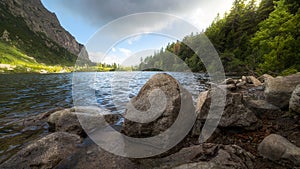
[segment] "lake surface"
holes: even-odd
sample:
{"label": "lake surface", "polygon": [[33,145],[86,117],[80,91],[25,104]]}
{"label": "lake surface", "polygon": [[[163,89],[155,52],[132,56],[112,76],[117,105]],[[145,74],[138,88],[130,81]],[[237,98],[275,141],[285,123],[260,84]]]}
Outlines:
{"label": "lake surface", "polygon": [[[15,129],[11,124],[16,121],[34,115],[56,109],[57,107],[68,108],[74,106],[73,97],[80,101],[80,105],[96,105],[107,109],[114,113],[121,113],[124,111],[126,103],[139,92],[140,89],[150,77],[159,72],[99,72],[95,73],[80,73],[58,74],[6,74],[0,75],[0,143],[3,143],[3,139],[13,139],[23,134],[20,128]],[[203,74],[183,73],[168,73],[178,80],[180,84],[184,86],[187,90],[191,92],[194,100],[195,100],[201,91],[205,90],[205,87],[202,81],[206,79]],[[0,155],[21,145],[0,146]],[[72,89],[73,85],[78,87],[75,92]],[[75,74],[76,79],[73,78]]]}

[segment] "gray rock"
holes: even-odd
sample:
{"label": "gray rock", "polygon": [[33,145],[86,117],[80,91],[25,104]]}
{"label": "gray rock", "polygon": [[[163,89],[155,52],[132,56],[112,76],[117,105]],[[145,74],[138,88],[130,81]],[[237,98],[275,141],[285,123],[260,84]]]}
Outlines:
{"label": "gray rock", "polygon": [[209,92],[207,91],[203,91],[205,92],[201,92],[198,97],[197,99],[196,112],[200,112],[202,108],[202,107],[204,104],[207,98]]}
{"label": "gray rock", "polygon": [[120,117],[118,116],[120,115],[113,114],[109,114],[106,112],[102,112],[100,108],[96,107],[90,107],[75,107],[74,108],[61,110],[53,113],[49,116],[48,121],[50,127],[50,131],[62,131],[72,133],[81,136],[85,137],[86,135],[86,131],[88,132],[107,126],[104,121],[105,120],[101,120],[104,119],[111,125],[117,122]]}
{"label": "gray rock", "polygon": [[[159,141],[154,143],[152,142],[146,143],[151,147],[157,147],[152,151],[164,151],[168,146],[164,145],[173,145],[174,141],[179,137],[183,139],[188,137],[187,135],[193,126],[196,118],[195,111],[191,94],[186,91],[173,77],[167,74],[156,74],[143,86],[137,96],[131,99],[132,104],[127,106],[127,109],[124,115],[125,119],[123,124],[123,128],[122,132],[126,135],[131,137],[144,138],[154,137],[155,136],[162,137]],[[162,156],[168,155],[179,150],[185,141],[183,140],[174,147],[161,155]],[[176,131],[166,134],[167,129],[171,128]],[[139,149],[139,144],[135,144],[136,148],[134,149]],[[132,150],[131,146],[128,147]],[[181,118],[181,120],[177,119]]]}
{"label": "gray rock", "polygon": [[76,145],[80,143],[81,141],[80,137],[76,135],[68,133],[62,132],[57,132],[46,136],[38,140],[33,142],[20,151],[15,155],[1,165],[0,164],[0,168],[4,169],[21,168],[35,168],[48,169],[56,167],[62,160],[68,157],[77,150]]}
{"label": "gray rock", "polygon": [[142,160],[141,162],[145,168],[174,168],[178,169],[203,168],[207,167],[210,168],[224,168],[228,169],[235,168],[242,168],[249,169],[255,167],[253,162],[255,158],[251,153],[247,152],[238,146],[234,145],[221,145],[209,143],[206,143],[201,145],[193,146],[181,149],[180,151],[174,154],[164,158],[158,159],[151,159]]}
{"label": "gray rock", "polygon": [[81,126],[74,109],[65,109],[63,110],[62,110],[55,112],[49,116],[48,120],[49,126],[49,130],[52,131],[62,131],[79,135],[84,136],[85,134],[85,133]]}
{"label": "gray rock", "polygon": [[300,113],[300,83],[295,89],[292,94],[291,98],[289,102],[289,109],[295,112]]}
{"label": "gray rock", "polygon": [[299,166],[300,164],[300,148],[291,143],[285,138],[279,135],[275,134],[272,134],[268,136],[259,144],[258,149],[259,154],[265,158],[277,162],[291,162]]}
{"label": "gray rock", "polygon": [[265,82],[265,92],[264,90],[265,96],[267,101],[272,104],[281,108],[286,108],[288,107],[290,98],[292,93],[298,84],[300,84],[300,73],[284,77],[271,78],[267,78],[267,79]]}
{"label": "gray rock", "polygon": [[247,82],[243,81],[236,84],[237,87],[241,87],[246,85],[246,83]]}
{"label": "gray rock", "polygon": [[[196,112],[200,112],[207,98],[209,92],[207,91],[203,91],[205,92],[201,92],[198,97],[197,102],[196,108]],[[202,123],[200,119],[197,119],[193,127],[192,132],[192,136],[199,136],[201,133]]]}
{"label": "gray rock", "polygon": [[263,76],[258,77],[258,80],[263,83],[268,79],[273,79],[274,77],[270,75],[266,74],[261,75]]}
{"label": "gray rock", "polygon": [[247,100],[245,102],[248,108],[253,111],[256,115],[257,117],[265,119],[274,119],[280,116],[282,113],[279,107],[277,107],[271,104],[264,100]]}
{"label": "gray rock", "polygon": [[[156,74],[143,86],[138,95],[131,100],[133,107],[128,106],[124,116],[126,118],[123,125],[123,131],[126,135],[139,137],[142,136],[154,136],[159,134],[163,132],[167,129],[173,124],[177,117],[181,109],[183,110],[186,115],[194,114],[195,110],[193,105],[192,96],[184,89],[180,85],[173,77],[167,74]],[[142,119],[134,119],[142,116],[144,118],[153,117],[148,121],[141,123],[137,120],[144,120]],[[163,93],[157,96],[151,96],[151,93],[158,89]],[[151,110],[153,107],[157,109],[156,111]],[[161,114],[153,114],[159,112]],[[128,116],[133,120],[129,120]],[[151,105],[151,100],[152,98],[152,108]]]}
{"label": "gray rock", "polygon": [[[245,106],[243,102],[243,95],[240,93],[235,93],[227,92],[226,96],[226,100],[224,112],[223,111],[222,117],[219,123],[219,127],[239,127],[243,128],[247,130],[254,130],[260,127],[261,126],[260,122],[252,111]],[[211,100],[211,91],[209,91],[208,95],[202,107],[201,108],[197,107],[197,120],[203,121],[210,120],[215,120],[213,115],[212,117],[211,119],[207,119],[208,114],[211,107],[210,108]]]}
{"label": "gray rock", "polygon": [[77,151],[70,156],[71,157],[66,158],[62,161],[60,163],[56,168],[61,169],[99,169],[97,168],[106,169],[133,169],[142,168],[138,166],[140,165],[134,163],[129,159],[125,157],[118,156],[101,149],[97,144],[91,143],[91,145],[83,146],[85,147],[80,147],[79,151]]}
{"label": "gray rock", "polygon": [[244,82],[247,82],[247,77],[246,76],[242,76],[242,79],[240,79]]}
{"label": "gray rock", "polygon": [[262,84],[260,81],[253,76],[248,76],[247,78],[249,79],[250,83],[251,83],[255,86],[261,86]]}

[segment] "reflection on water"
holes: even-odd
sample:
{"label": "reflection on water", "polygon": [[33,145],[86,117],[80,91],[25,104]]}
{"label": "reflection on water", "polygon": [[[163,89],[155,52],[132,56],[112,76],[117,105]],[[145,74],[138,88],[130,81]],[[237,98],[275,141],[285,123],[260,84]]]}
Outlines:
{"label": "reflection on water", "polygon": [[[81,105],[96,105],[110,110],[115,113],[121,113],[124,111],[126,103],[134,96],[138,93],[140,89],[152,75],[156,74],[158,72],[99,72],[97,73],[76,73],[76,80],[73,81],[73,74],[48,74],[44,75],[36,74],[14,74],[0,75],[0,142],[8,138],[12,139],[26,133],[22,132],[22,128],[12,126],[13,122],[34,115],[52,110],[58,107],[67,108],[73,106],[72,91],[72,84],[79,86],[80,90],[75,90],[74,95],[79,100]],[[192,93],[194,100],[199,93],[204,90],[204,85],[200,83],[203,78],[202,74],[182,73],[169,73],[181,83],[186,89]],[[19,146],[20,145],[10,145],[6,146],[0,146],[0,154],[10,151]],[[34,128],[29,131],[34,131]]]}

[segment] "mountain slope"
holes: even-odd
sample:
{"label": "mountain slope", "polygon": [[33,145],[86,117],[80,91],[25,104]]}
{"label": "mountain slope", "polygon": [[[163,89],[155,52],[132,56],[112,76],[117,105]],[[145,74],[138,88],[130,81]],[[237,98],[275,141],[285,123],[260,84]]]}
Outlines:
{"label": "mountain slope", "polygon": [[[47,65],[53,65],[74,66],[77,56],[83,46],[77,42],[73,36],[61,27],[54,13],[51,13],[44,8],[40,0],[32,0],[28,1],[22,0],[0,0],[0,42],[6,46],[19,49],[18,50],[26,55],[35,59],[37,63],[43,63]],[[0,59],[1,64],[9,62],[9,59],[5,59],[5,52],[2,52]],[[90,63],[87,57],[80,63]]]}

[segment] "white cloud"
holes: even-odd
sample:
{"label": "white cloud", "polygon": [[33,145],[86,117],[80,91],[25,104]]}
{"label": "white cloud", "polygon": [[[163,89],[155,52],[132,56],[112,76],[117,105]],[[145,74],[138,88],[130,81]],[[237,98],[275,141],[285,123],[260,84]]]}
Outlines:
{"label": "white cloud", "polygon": [[105,63],[109,64],[118,63],[122,63],[126,58],[121,56],[110,53],[109,52],[106,56],[104,53],[100,52],[90,52],[89,54],[91,61],[98,63]]}
{"label": "white cloud", "polygon": [[113,46],[111,50],[112,52],[116,52],[116,50]]}
{"label": "white cloud", "polygon": [[133,37],[128,39],[127,42],[130,46],[131,45],[135,42],[139,41],[141,39],[142,35],[137,35],[139,36],[135,36]]}
{"label": "white cloud", "polygon": [[126,57],[128,57],[132,55],[132,51],[128,49],[124,48],[119,48],[119,51],[123,53]]}

